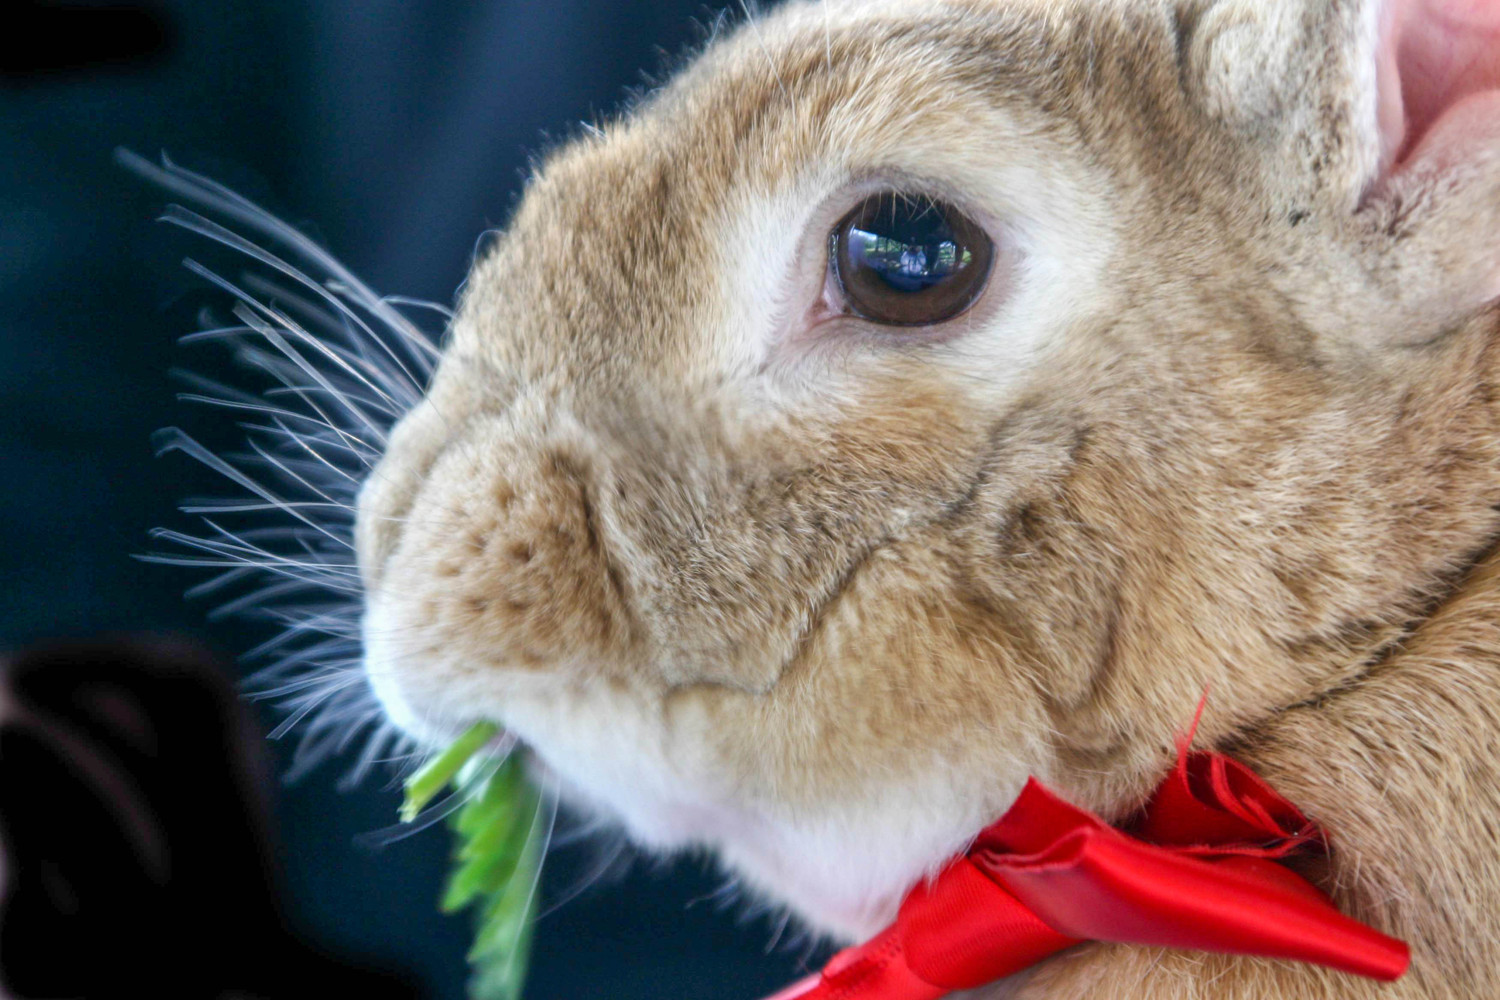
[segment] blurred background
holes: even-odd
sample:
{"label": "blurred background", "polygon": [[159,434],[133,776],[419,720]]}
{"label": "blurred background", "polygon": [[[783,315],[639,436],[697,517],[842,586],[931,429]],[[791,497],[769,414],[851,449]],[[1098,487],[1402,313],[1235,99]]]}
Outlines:
{"label": "blurred background", "polygon": [[[530,153],[611,109],[692,43],[719,13],[694,0],[259,0],[180,0],[147,4],[11,3],[0,15],[0,540],[0,649],[16,650],[39,641],[118,634],[182,635],[232,658],[266,637],[248,624],[205,620],[211,606],[182,599],[197,574],[135,562],[153,526],[190,527],[174,505],[185,497],[232,493],[181,456],[152,459],[151,431],[176,423],[221,448],[235,440],[230,419],[176,403],[173,367],[212,373],[224,359],[174,342],[194,329],[207,293],[179,261],[204,249],[193,238],[152,222],[169,198],[115,164],[118,145],[155,159],[159,152],[232,186],[311,234],[379,292],[451,303],[482,231],[505,224]],[[392,825],[400,796],[379,773],[351,792],[334,787],[350,762],[336,760],[273,794],[274,847],[287,923],[297,936],[342,961],[405,973],[432,1000],[462,998],[470,920],[436,910],[449,844],[440,828],[376,849],[361,836]],[[538,930],[528,998],[756,998],[805,971],[806,950],[762,917],[745,923],[713,897],[722,882],[700,860],[638,863],[547,915]],[[562,898],[593,871],[598,854],[585,846],[560,852],[548,865],[543,902]],[[272,770],[284,774],[290,747],[271,743]],[[262,733],[278,720],[259,708]]]}

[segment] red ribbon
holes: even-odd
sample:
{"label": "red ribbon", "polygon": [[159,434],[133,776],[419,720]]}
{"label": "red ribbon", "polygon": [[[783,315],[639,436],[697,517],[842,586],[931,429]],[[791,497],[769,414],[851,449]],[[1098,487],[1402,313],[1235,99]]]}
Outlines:
{"label": "red ribbon", "polygon": [[902,903],[895,923],[867,943],[838,953],[820,973],[767,1000],[935,1000],[953,991],[979,987],[1022,970],[1071,945],[1091,940],[1263,956],[1313,963],[1380,980],[1396,980],[1409,966],[1408,946],[1340,913],[1323,893],[1277,860],[1326,846],[1321,830],[1244,765],[1216,753],[1186,753],[1186,743],[1177,765],[1127,833],[1070,804],[1033,779],[1003,818],[980,834],[971,848],[931,880],[915,887]]}

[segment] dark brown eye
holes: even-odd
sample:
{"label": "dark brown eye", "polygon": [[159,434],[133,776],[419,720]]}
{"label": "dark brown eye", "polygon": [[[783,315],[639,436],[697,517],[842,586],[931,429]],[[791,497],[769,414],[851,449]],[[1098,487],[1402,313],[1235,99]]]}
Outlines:
{"label": "dark brown eye", "polygon": [[913,326],[936,324],[959,315],[973,303],[986,284],[993,257],[993,245],[984,230],[950,204],[928,197],[884,191],[863,201],[836,226],[830,237],[830,267],[850,310],[858,316],[884,325]]}

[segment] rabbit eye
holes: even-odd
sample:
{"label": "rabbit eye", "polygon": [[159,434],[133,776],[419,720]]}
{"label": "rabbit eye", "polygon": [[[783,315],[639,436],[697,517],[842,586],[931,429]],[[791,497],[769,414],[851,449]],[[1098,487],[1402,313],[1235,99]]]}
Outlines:
{"label": "rabbit eye", "polygon": [[936,324],[955,317],[972,305],[986,284],[993,257],[993,244],[981,227],[950,204],[928,197],[886,191],[866,199],[837,225],[830,236],[830,269],[851,313],[883,325],[912,326]]}

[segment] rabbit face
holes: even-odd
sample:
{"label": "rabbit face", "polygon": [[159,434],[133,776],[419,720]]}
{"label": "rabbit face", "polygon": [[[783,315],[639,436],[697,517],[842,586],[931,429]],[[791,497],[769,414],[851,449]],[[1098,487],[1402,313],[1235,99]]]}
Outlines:
{"label": "rabbit face", "polygon": [[[1445,110],[1490,81],[1455,77],[1442,101],[1406,84],[1396,53],[1420,3],[1024,3],[976,1],[790,5],[719,40],[631,116],[557,150],[532,180],[513,223],[471,273],[451,340],[426,400],[402,421],[361,496],[358,533],[369,679],[396,724],[437,744],[480,717],[505,723],[577,803],[615,815],[647,847],[711,846],[740,874],[826,931],[861,936],[888,920],[902,893],[1006,808],[1030,774],[1109,815],[1127,812],[1155,781],[1206,688],[1213,693],[1204,739],[1240,736],[1270,714],[1349,680],[1496,531],[1496,435],[1486,304],[1493,295],[1497,168],[1474,150],[1490,121],[1479,113],[1450,141]],[[840,258],[852,211],[871,204],[923,229],[938,211],[972,283],[940,308],[881,314],[931,262],[917,240],[885,259],[881,232]]]}

